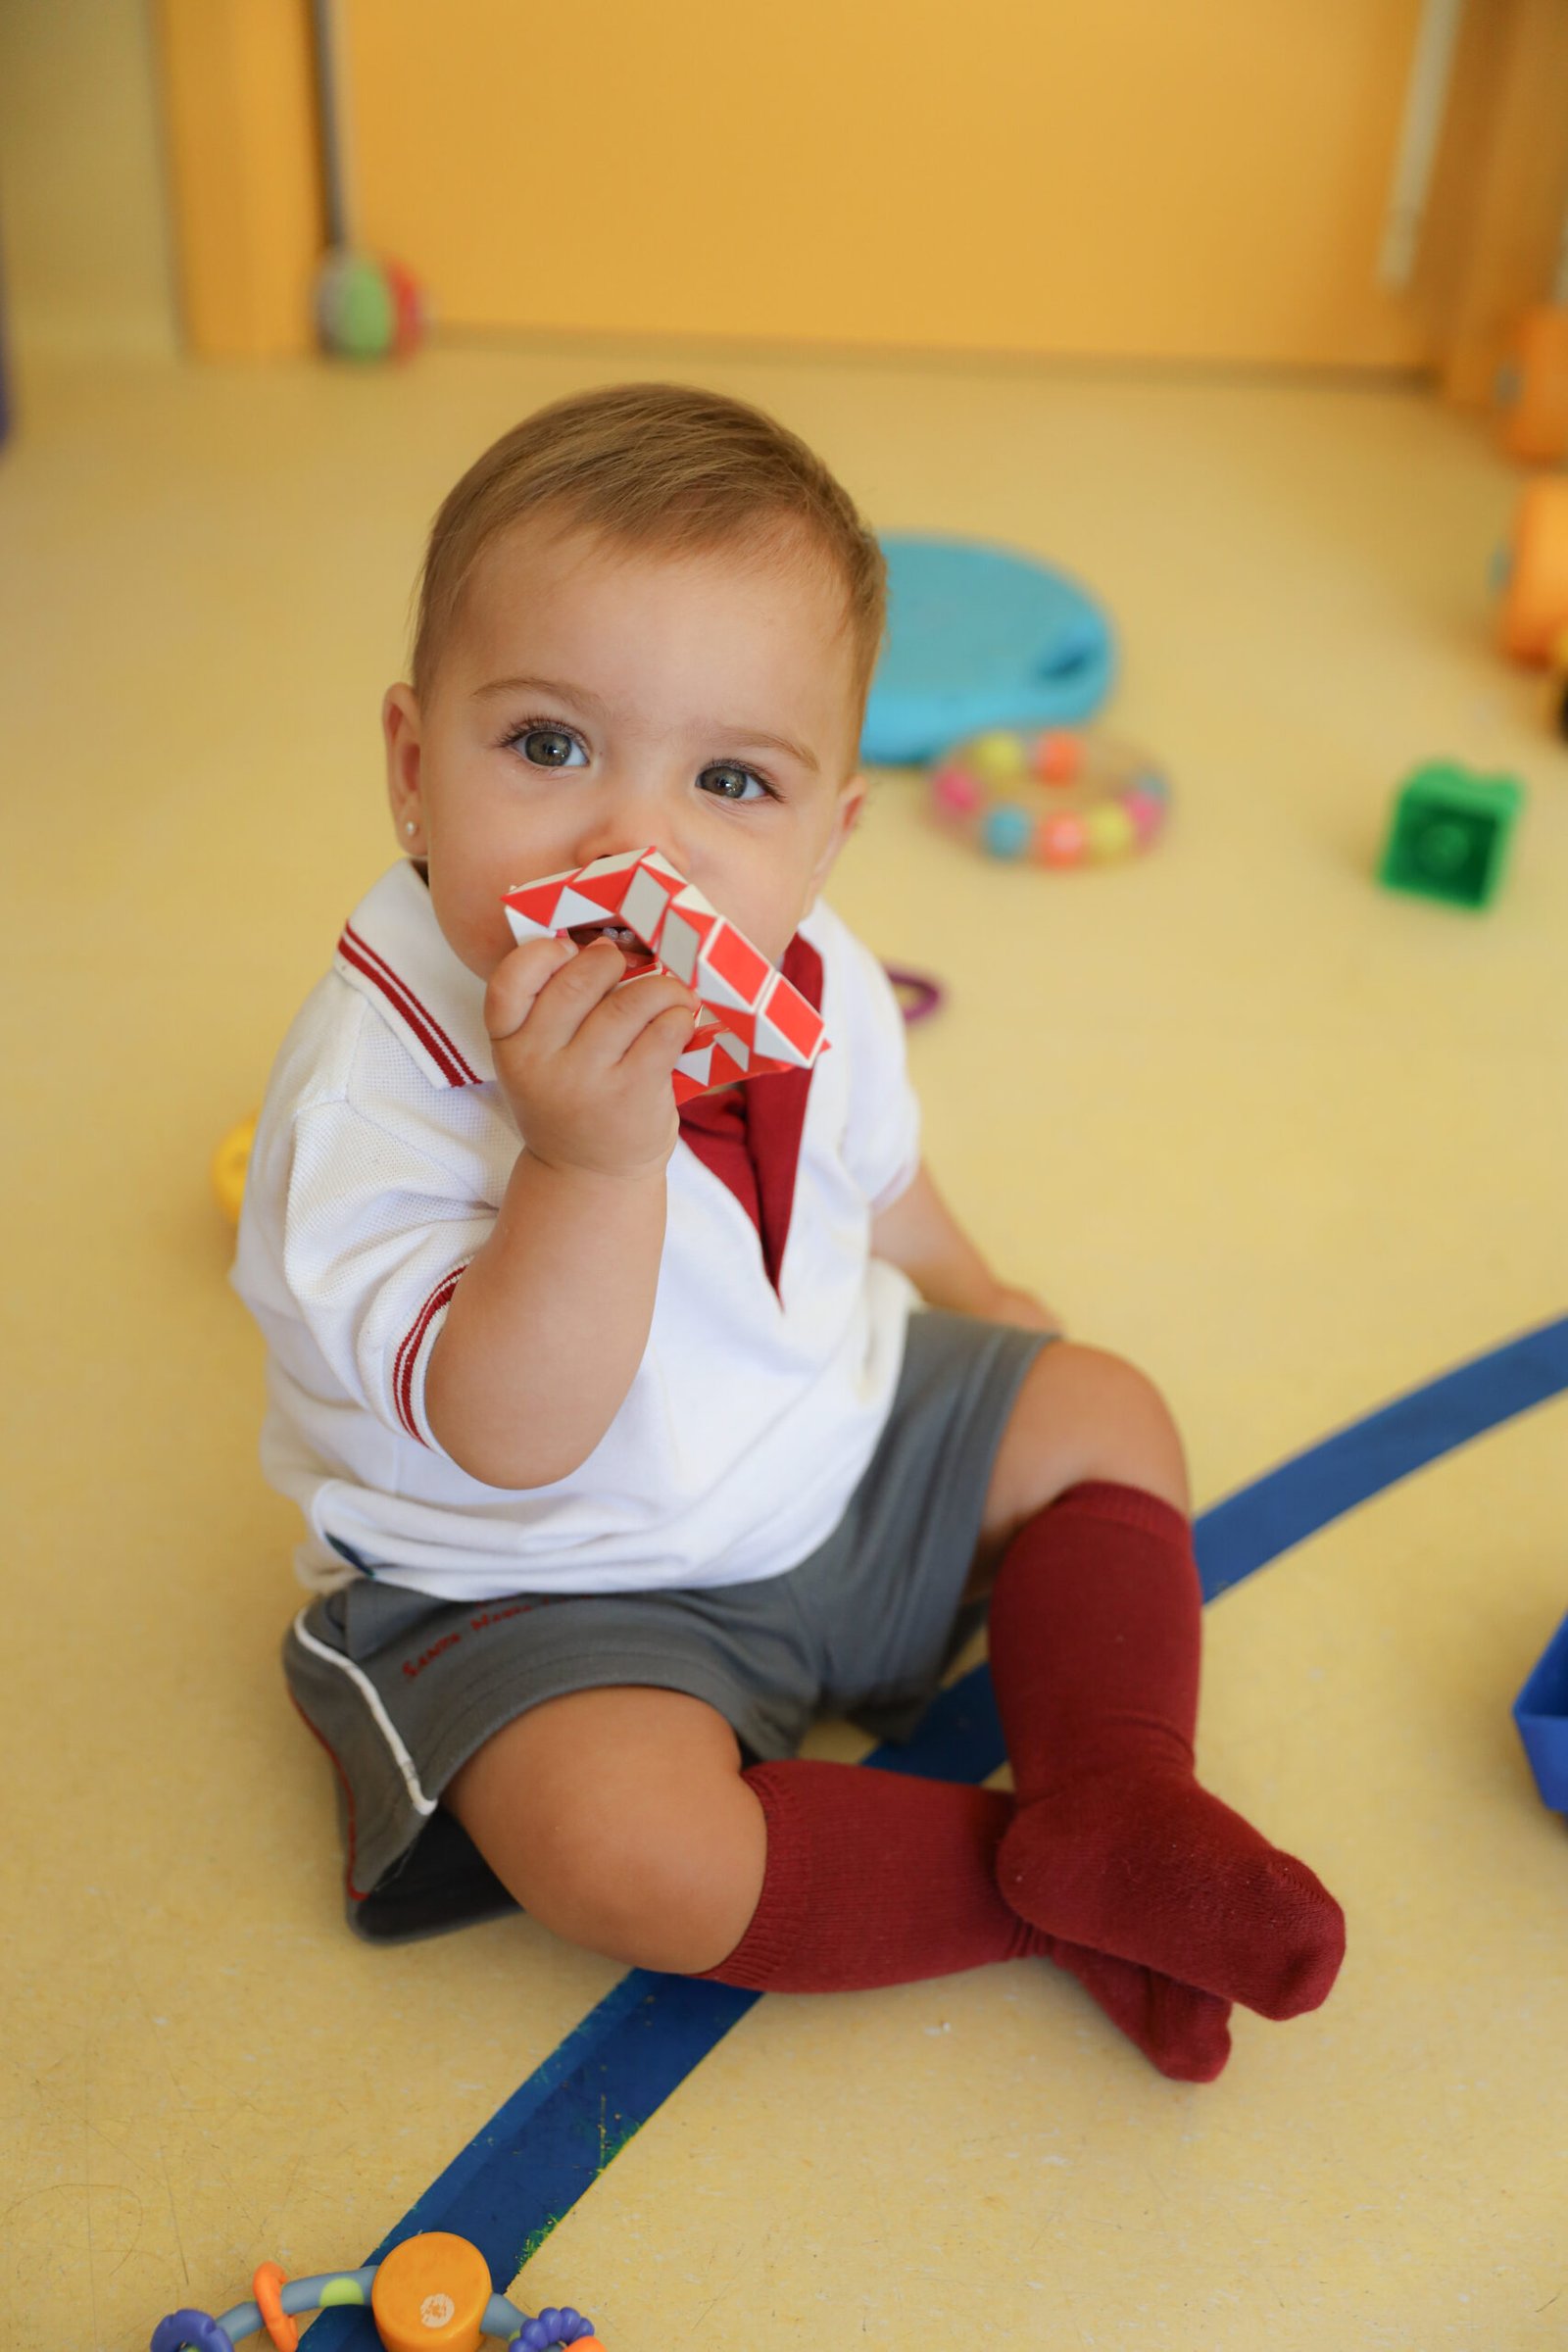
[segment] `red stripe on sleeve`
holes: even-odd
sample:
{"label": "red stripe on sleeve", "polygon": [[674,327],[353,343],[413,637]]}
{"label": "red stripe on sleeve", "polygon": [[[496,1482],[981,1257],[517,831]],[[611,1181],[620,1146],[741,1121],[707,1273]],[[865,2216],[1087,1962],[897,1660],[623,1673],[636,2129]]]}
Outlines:
{"label": "red stripe on sleeve", "polygon": [[430,1323],[450,1300],[468,1261],[448,1274],[428,1297],[399,1347],[394,1366],[393,1387],[394,1405],[402,1425],[419,1444],[428,1446],[415,1419],[413,1404],[413,1383],[415,1366]]}

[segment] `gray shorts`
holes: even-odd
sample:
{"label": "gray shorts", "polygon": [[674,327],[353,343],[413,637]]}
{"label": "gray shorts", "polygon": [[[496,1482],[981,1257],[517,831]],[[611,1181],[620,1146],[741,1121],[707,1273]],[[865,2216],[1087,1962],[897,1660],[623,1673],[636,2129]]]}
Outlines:
{"label": "gray shorts", "polygon": [[792,1755],[817,1713],[844,1715],[881,1740],[910,1738],[952,1659],[983,1614],[960,1603],[977,1543],[994,1458],[1021,1383],[1044,1336],[929,1308],[911,1315],[904,1363],[889,1419],[865,1473],[833,1534],[793,1570],[757,1582],[705,1589],[592,1594],[520,1593],[506,1601],[452,1603],[365,1577],[305,1608],[283,1641],[289,1693],[334,1763],[349,1920],[359,1934],[378,1941],[435,1933],[511,1907],[511,1899],[439,1796],[460,1766],[510,1720],[545,1700],[589,1688],[625,1684],[665,1688],[705,1699],[731,1724],[748,1762]]}

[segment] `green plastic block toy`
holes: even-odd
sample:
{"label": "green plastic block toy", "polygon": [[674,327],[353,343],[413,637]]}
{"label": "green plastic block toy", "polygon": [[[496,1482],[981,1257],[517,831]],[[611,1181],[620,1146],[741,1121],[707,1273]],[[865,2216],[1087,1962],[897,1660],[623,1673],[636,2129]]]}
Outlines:
{"label": "green plastic block toy", "polygon": [[1469,907],[1485,907],[1499,886],[1514,824],[1525,798],[1524,787],[1509,775],[1482,776],[1456,763],[1432,763],[1415,770],[1398,789],[1378,877],[1383,885]]}

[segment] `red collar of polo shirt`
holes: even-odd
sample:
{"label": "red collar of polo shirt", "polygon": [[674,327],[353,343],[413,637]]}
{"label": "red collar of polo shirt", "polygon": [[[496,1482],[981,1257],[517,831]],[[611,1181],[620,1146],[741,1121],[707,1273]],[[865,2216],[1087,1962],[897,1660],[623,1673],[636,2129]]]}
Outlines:
{"label": "red collar of polo shirt", "polygon": [[[680,1111],[681,1137],[686,1146],[735,1196],[757,1228],[766,1273],[776,1294],[792,1217],[800,1153],[813,1070],[808,1067],[760,1075],[718,1093],[694,1098]],[[785,977],[819,1013],[822,1007],[823,964],[819,952],[797,933],[787,948],[780,967]]]}

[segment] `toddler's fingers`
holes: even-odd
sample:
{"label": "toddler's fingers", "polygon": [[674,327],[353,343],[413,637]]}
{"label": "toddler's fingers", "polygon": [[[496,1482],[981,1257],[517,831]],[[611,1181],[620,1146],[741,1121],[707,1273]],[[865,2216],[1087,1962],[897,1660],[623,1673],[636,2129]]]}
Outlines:
{"label": "toddler's fingers", "polygon": [[702,1008],[693,993],[668,971],[650,971],[634,977],[612,991],[595,1010],[591,1023],[584,1023],[583,1043],[592,1045],[595,1060],[606,1069],[621,1064],[642,1036],[664,1015],[677,1014],[684,1020],[688,1037]]}
{"label": "toddler's fingers", "polygon": [[519,943],[505,956],[491,975],[485,995],[484,1017],[487,1034],[497,1044],[512,1035],[528,1017],[540,996],[554,976],[575,958],[579,952],[569,938],[534,938]]}
{"label": "toddler's fingers", "polygon": [[527,1042],[532,1051],[548,1057],[572,1045],[584,1024],[625,976],[625,958],[612,943],[598,940],[579,950],[566,941],[569,951],[550,972],[527,1013]]}
{"label": "toddler's fingers", "polygon": [[620,1068],[635,1079],[659,1077],[667,1083],[676,1062],[688,1048],[702,1009],[694,999],[689,1004],[663,1007],[645,1022],[620,1058]]}

